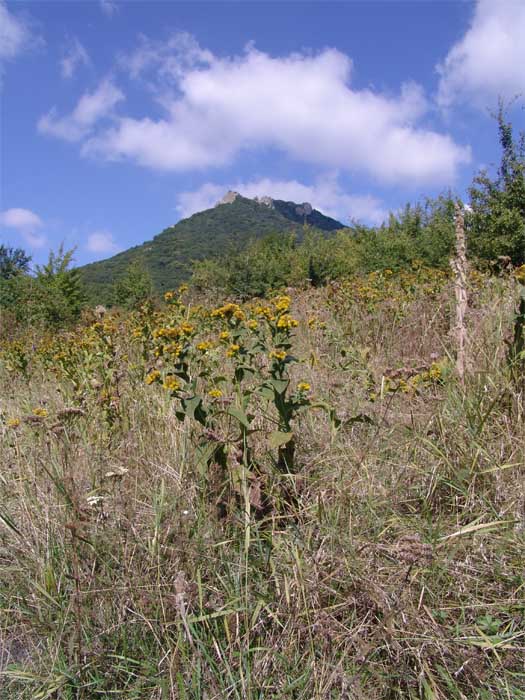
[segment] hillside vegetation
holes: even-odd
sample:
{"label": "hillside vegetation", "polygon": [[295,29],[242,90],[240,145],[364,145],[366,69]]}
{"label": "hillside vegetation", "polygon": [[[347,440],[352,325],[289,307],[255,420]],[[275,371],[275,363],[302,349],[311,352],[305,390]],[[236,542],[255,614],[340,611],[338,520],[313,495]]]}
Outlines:
{"label": "hillside vegetation", "polygon": [[[81,277],[87,288],[89,297],[95,302],[111,303],[113,285],[126,274],[130,264],[138,261],[150,276],[155,290],[162,293],[191,277],[193,261],[236,253],[251,241],[272,233],[286,233],[295,232],[300,238],[305,217],[297,215],[290,203],[275,201],[275,209],[250,199],[238,196],[233,202],[200,212],[166,229],[150,241],[121,253],[109,259],[88,265],[80,269]],[[327,232],[342,228],[342,224],[314,210],[306,219],[315,229]]]}

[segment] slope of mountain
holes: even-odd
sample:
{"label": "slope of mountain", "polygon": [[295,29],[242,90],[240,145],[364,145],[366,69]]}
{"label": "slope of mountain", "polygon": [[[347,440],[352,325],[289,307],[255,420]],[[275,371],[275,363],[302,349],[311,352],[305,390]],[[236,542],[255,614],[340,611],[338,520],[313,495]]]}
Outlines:
{"label": "slope of mountain", "polygon": [[227,254],[228,250],[237,252],[251,240],[263,237],[270,233],[296,232],[300,238],[305,223],[327,233],[345,227],[341,223],[312,208],[308,203],[297,204],[280,200],[273,200],[268,197],[252,200],[230,191],[215,207],[195,214],[166,229],[151,240],[116,255],[108,259],[79,268],[91,301],[104,303],[110,301],[111,289],[115,281],[124,274],[131,263],[138,259],[150,273],[156,290],[162,292],[175,287],[190,276],[192,261]]}

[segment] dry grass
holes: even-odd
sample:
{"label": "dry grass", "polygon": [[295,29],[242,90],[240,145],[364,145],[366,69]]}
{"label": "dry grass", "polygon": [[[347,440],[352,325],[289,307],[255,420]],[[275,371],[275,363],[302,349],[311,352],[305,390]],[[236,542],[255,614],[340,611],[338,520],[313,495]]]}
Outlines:
{"label": "dry grass", "polygon": [[[197,471],[188,428],[176,420],[171,403],[162,391],[126,379],[120,409],[125,419],[109,438],[97,413],[58,415],[70,402],[70,388],[37,371],[28,379],[2,375],[0,506],[0,695],[7,700],[30,698],[223,699],[460,699],[525,698],[525,461],[523,397],[507,377],[504,339],[511,326],[512,301],[507,282],[494,280],[478,288],[468,316],[472,365],[464,394],[452,376],[417,393],[381,392],[381,377],[388,370],[430,363],[432,354],[451,357],[451,289],[436,298],[420,297],[401,311],[385,302],[372,312],[356,306],[334,312],[325,289],[297,297],[293,304],[302,318],[314,313],[328,324],[325,332],[303,326],[297,337],[297,354],[304,359],[300,375],[346,419],[364,413],[372,422],[346,422],[335,432],[322,412],[306,412],[297,428],[298,474],[280,476],[287,484],[287,506],[276,503],[264,518],[244,519],[242,509],[231,508],[225,517],[216,506],[220,476]],[[33,420],[8,429],[9,416],[28,416],[35,405],[44,406],[53,420]],[[376,401],[370,401],[370,381],[378,387]]]}

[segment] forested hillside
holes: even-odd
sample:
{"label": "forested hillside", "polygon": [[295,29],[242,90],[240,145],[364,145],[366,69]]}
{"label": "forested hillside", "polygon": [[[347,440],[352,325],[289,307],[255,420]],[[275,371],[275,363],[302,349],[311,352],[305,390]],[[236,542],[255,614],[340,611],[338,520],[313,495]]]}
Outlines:
{"label": "forested hillside", "polygon": [[313,209],[309,215],[297,214],[295,204],[279,201],[272,207],[238,195],[235,200],[198,213],[164,230],[152,240],[123,252],[109,259],[84,266],[80,271],[92,301],[111,302],[112,287],[126,272],[131,264],[138,261],[151,277],[154,288],[158,293],[177,285],[191,276],[192,262],[237,253],[251,241],[259,239],[271,233],[296,233],[300,239],[305,222],[321,231],[329,232],[343,228],[343,224]]}

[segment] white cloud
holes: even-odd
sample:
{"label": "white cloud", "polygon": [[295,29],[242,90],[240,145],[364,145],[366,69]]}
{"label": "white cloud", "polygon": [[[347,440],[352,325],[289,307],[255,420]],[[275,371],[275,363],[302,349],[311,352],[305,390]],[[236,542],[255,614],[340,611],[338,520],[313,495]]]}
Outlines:
{"label": "white cloud", "polygon": [[[293,159],[326,168],[363,172],[382,181],[450,184],[460,165],[470,160],[470,149],[457,145],[450,136],[425,127],[422,122],[428,107],[422,89],[414,84],[403,85],[398,95],[387,95],[367,89],[353,89],[351,85],[352,60],[333,48],[316,53],[297,53],[275,58],[249,45],[240,57],[220,58],[201,48],[189,34],[178,34],[163,45],[142,38],[137,52],[127,58],[131,77],[147,80],[156,87],[154,110],[164,109],[163,118],[125,116],[115,119],[114,124],[93,131],[83,145],[82,153],[110,160],[129,160],[142,166],[162,171],[183,171],[231,165],[244,150],[273,149]],[[44,129],[70,140],[84,138],[88,131],[59,119],[51,112],[42,124]]]}
{"label": "white cloud", "polygon": [[183,218],[195,213],[213,207],[227,190],[234,190],[246,197],[266,196],[299,203],[308,202],[323,213],[347,224],[352,218],[369,224],[381,224],[389,215],[380,200],[370,195],[349,194],[342,189],[335,175],[329,174],[312,185],[307,185],[294,180],[274,180],[266,178],[245,182],[236,182],[225,185],[206,183],[196,190],[178,193],[177,208]]}
{"label": "white cloud", "polygon": [[122,249],[115,242],[112,234],[108,231],[100,230],[101,231],[96,231],[90,234],[87,239],[86,249],[91,252],[96,253],[115,253]]}
{"label": "white cloud", "polygon": [[125,98],[123,94],[110,80],[104,80],[93,93],[86,93],[81,97],[73,111],[64,117],[58,117],[55,107],[39,119],[38,126],[39,131],[69,141],[78,141],[88,136],[98,121],[111,115],[116,104]]}
{"label": "white cloud", "polygon": [[441,76],[438,94],[438,102],[444,109],[456,101],[472,100],[480,106],[486,107],[488,99],[491,105],[496,97],[501,96],[508,99],[525,90],[525,3],[521,0],[478,0],[470,27],[463,37],[451,48],[443,63],[436,67]]}
{"label": "white cloud", "polygon": [[11,208],[0,213],[0,223],[7,228],[17,231],[24,239],[27,244],[33,248],[40,248],[47,244],[47,238],[42,234],[38,232],[44,225],[40,217],[32,211],[21,208]]}
{"label": "white cloud", "polygon": [[76,36],[69,40],[69,41],[64,53],[64,55],[60,61],[61,73],[63,78],[72,78],[78,67],[90,65],[90,58],[85,48]]}
{"label": "white cloud", "polygon": [[156,80],[166,84],[176,85],[178,80],[182,79],[188,70],[209,67],[214,59],[213,54],[206,49],[202,49],[194,37],[186,32],[179,32],[172,35],[165,41],[153,41],[143,34],[139,35],[139,46],[132,53],[121,55],[119,61],[121,67],[129,73],[132,78],[138,78],[150,74],[154,71]]}
{"label": "white cloud", "polygon": [[107,17],[111,17],[119,11],[119,7],[117,3],[113,0],[100,0],[100,7],[102,11]]}
{"label": "white cloud", "polygon": [[13,59],[26,49],[31,47],[32,34],[26,20],[19,15],[15,15],[10,12],[4,2],[0,0],[0,61],[9,60]]}

